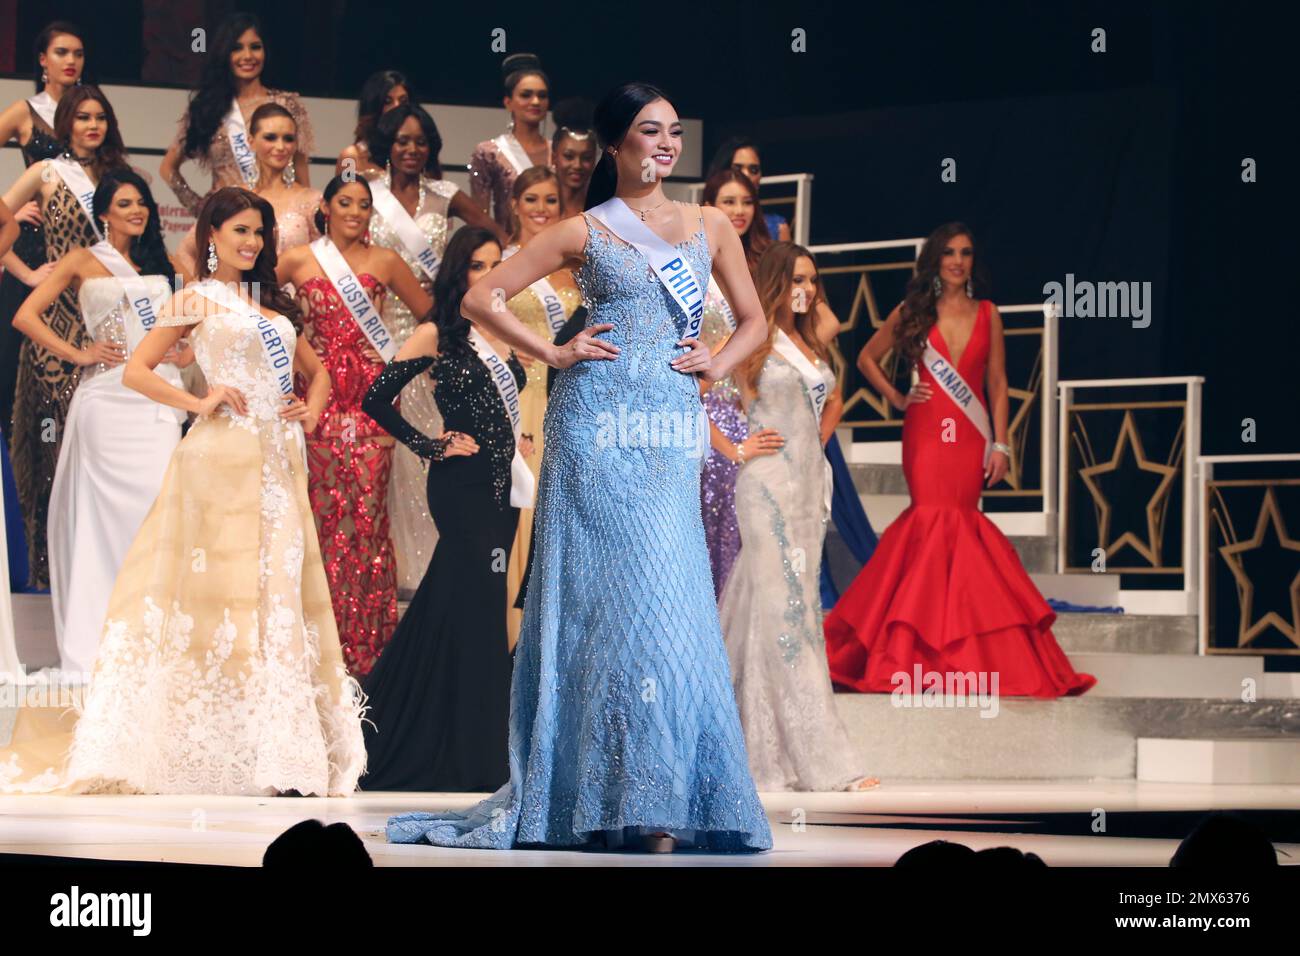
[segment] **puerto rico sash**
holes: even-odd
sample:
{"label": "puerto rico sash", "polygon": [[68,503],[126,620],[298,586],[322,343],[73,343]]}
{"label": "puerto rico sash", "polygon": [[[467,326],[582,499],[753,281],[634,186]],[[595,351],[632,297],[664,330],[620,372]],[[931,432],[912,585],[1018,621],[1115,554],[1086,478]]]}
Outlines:
{"label": "puerto rico sash", "polygon": [[60,156],[49,160],[50,168],[54,169],[67,187],[78,201],[97,238],[102,238],[99,226],[93,214],[93,198],[96,187],[80,164],[74,160]]}
{"label": "puerto rico sash", "polygon": [[686,317],[686,328],[683,338],[697,338],[704,308],[704,291],[686,260],[675,249],[643,223],[620,197],[614,197],[587,211],[621,239],[635,247],[650,263],[656,275],[677,303]]}
{"label": "puerto rico sash", "polygon": [[228,287],[219,281],[208,279],[198,284],[197,290],[200,294],[217,302],[233,311],[247,316],[255,321],[260,342],[263,348],[267,364],[282,394],[286,397],[293,397],[292,366],[294,341],[285,342],[271,319],[262,314],[260,310],[236,296]]}
{"label": "puerto rico sash", "polygon": [[938,385],[963,412],[984,438],[986,443],[984,459],[986,465],[991,451],[992,433],[987,412],[974,389],[963,379],[952,364],[950,364],[928,340],[921,360]]}
{"label": "puerto rico sash", "polygon": [[41,92],[27,99],[29,105],[51,129],[53,129],[57,103],[47,91],[43,90]]}
{"label": "puerto rico sash", "polygon": [[514,170],[517,175],[531,167],[533,163],[516,138],[512,133],[507,132],[494,138],[493,143],[497,146],[500,153]]}
{"label": "puerto rico sash", "polygon": [[256,158],[249,142],[246,124],[237,99],[232,102],[232,108],[223,121],[223,126],[235,160],[245,184],[250,186],[256,180]]}
{"label": "puerto rico sash", "polygon": [[387,182],[381,177],[370,181],[373,205],[390,225],[403,246],[431,281],[435,280],[439,264],[439,258],[429,241],[411,216],[392,192]]}
{"label": "puerto rico sash", "polygon": [[322,237],[310,243],[310,248],[322,269],[368,341],[387,363],[392,361],[398,350],[395,342],[378,311],[341,253],[328,237]]}
{"label": "puerto rico sash", "polygon": [[468,340],[487,369],[510,419],[515,440],[515,450],[511,465],[511,481],[510,504],[514,507],[524,508],[533,507],[535,494],[535,479],[519,450],[520,432],[520,417],[519,391],[513,374],[508,365],[496,352],[477,328],[471,327]]}
{"label": "puerto rico sash", "polygon": [[[819,440],[821,419],[828,397],[828,391],[823,377],[816,367],[794,343],[784,331],[778,327],[775,331],[773,350],[790,364],[801,377],[814,417],[814,427],[818,429]],[[833,484],[833,472],[829,461],[823,454],[822,459],[824,467],[823,480],[824,503],[828,513],[831,507]]]}

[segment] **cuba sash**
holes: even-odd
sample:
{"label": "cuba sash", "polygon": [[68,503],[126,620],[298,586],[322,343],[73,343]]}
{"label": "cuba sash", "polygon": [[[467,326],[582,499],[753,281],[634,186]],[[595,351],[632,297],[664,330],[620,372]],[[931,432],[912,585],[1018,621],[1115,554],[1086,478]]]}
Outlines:
{"label": "cuba sash", "polygon": [[392,192],[388,184],[381,177],[370,181],[373,205],[392,228],[399,241],[432,282],[436,278],[439,264],[439,257],[415,221]]}
{"label": "cuba sash", "polygon": [[310,243],[311,251],[356,323],[372,346],[381,356],[385,363],[391,362],[398,351],[395,341],[383,321],[380,313],[366,293],[363,286],[333,242],[326,235]]}
{"label": "cuba sash", "polygon": [[293,397],[292,366],[293,356],[292,349],[296,342],[286,344],[271,319],[262,314],[260,310],[237,296],[224,284],[211,278],[198,284],[196,289],[200,294],[217,302],[234,312],[245,315],[255,321],[259,339],[264,351],[266,362],[282,394],[286,397]]}
{"label": "cuba sash", "polygon": [[519,449],[521,420],[519,396],[519,390],[512,371],[477,328],[471,326],[469,340],[479,358],[486,367],[502,401],[510,420],[515,440],[515,450],[511,465],[511,481],[510,504],[514,507],[524,508],[533,507],[535,495],[535,479]]}
{"label": "cuba sash", "polygon": [[986,465],[991,451],[992,435],[987,411],[974,390],[960,375],[955,367],[945,359],[928,340],[921,360],[938,385],[963,412],[984,438],[986,442],[984,460]]}
{"label": "cuba sash", "polygon": [[31,107],[51,129],[53,129],[57,106],[57,102],[45,89],[26,100]]}
{"label": "cuba sash", "polygon": [[493,142],[498,148],[499,153],[506,159],[517,175],[531,167],[533,163],[516,138],[512,133],[507,132],[494,138]]}
{"label": "cuba sash", "polygon": [[256,158],[249,142],[246,124],[237,99],[232,102],[232,107],[223,121],[223,126],[235,160],[245,184],[251,186],[256,178]]}
{"label": "cuba sash", "polygon": [[707,290],[706,299],[712,297],[728,326],[733,332],[736,328],[736,322],[733,311],[714,276],[710,274]]}
{"label": "cuba sash", "polygon": [[80,164],[74,160],[61,156],[49,160],[50,167],[59,175],[63,182],[78,201],[97,238],[102,238],[99,226],[93,214],[93,198],[96,187]]}
{"label": "cuba sash", "polygon": [[[815,366],[781,328],[775,328],[773,350],[790,364],[803,380],[805,393],[810,403],[820,443],[821,418],[828,398],[828,391],[824,378]],[[832,505],[833,473],[829,460],[823,455],[823,500],[828,513]]]}
{"label": "cuba sash", "polygon": [[686,318],[686,328],[683,338],[696,338],[699,332],[704,303],[704,292],[686,259],[638,218],[622,199],[613,197],[587,211],[595,218],[624,241],[634,246],[650,263],[656,275],[682,310]]}

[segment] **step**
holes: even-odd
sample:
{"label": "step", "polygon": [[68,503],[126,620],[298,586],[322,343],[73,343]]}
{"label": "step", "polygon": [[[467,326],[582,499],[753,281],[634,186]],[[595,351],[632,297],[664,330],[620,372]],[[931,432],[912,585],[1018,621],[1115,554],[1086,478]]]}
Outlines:
{"label": "step", "polygon": [[1221,699],[1104,697],[1089,693],[1081,697],[1044,700],[1005,697],[991,702],[997,710],[966,706],[922,707],[895,706],[889,694],[837,693],[835,702],[865,771],[886,779],[1136,779],[1138,738],[1204,738],[1227,739],[1273,737],[1300,741],[1300,712],[1291,701],[1261,699],[1252,703]]}
{"label": "step", "polygon": [[1219,655],[1145,654],[1102,652],[1082,652],[1069,655],[1072,666],[1078,671],[1097,677],[1097,685],[1087,693],[1099,697],[1187,699],[1192,698],[1240,700],[1247,688],[1255,692],[1263,680],[1264,658],[1256,655]]}
{"label": "step", "polygon": [[1036,588],[1046,597],[1078,604],[1099,607],[1123,606],[1120,602],[1120,580],[1117,575],[1084,573],[1059,574],[1052,572],[1031,572],[1030,577]]}
{"label": "step", "polygon": [[1300,739],[1275,737],[1251,739],[1177,739],[1142,737],[1137,740],[1137,780],[1154,782],[1216,784],[1300,784]]}
{"label": "step", "polygon": [[1061,648],[1073,659],[1074,655],[1089,652],[1140,654],[1153,655],[1196,654],[1198,645],[1197,620],[1192,616],[1139,615],[1077,612],[1059,612],[1052,628],[1053,634]]}

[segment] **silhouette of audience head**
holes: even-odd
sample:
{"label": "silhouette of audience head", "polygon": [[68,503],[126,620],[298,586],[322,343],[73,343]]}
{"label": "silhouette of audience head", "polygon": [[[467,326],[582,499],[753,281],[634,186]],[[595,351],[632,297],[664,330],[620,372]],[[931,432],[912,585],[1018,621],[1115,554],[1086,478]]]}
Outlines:
{"label": "silhouette of audience head", "polygon": [[351,869],[373,867],[373,862],[357,834],[345,823],[336,823],[326,826],[321,821],[313,819],[301,822],[283,833],[268,846],[263,859],[263,866],[302,869],[314,868],[337,869]]}
{"label": "silhouette of audience head", "polygon": [[1012,847],[999,847],[976,851],[965,845],[942,840],[936,840],[907,850],[894,864],[896,868],[936,870],[941,869],[965,869],[994,870],[1002,872],[1046,868],[1045,862],[1034,853],[1025,853]]}
{"label": "silhouette of audience head", "polygon": [[1275,849],[1263,831],[1254,824],[1238,815],[1224,812],[1217,812],[1204,817],[1181,843],[1170,861],[1170,867],[1231,869],[1241,870],[1277,866],[1277,858]]}

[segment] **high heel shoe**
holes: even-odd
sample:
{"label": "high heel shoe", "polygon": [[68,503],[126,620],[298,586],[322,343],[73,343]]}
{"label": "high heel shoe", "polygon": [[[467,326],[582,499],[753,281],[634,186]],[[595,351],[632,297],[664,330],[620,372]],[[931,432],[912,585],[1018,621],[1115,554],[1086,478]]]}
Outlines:
{"label": "high heel shoe", "polygon": [[670,833],[660,833],[648,834],[642,837],[642,847],[646,852],[655,853],[669,853],[674,851],[676,841]]}

